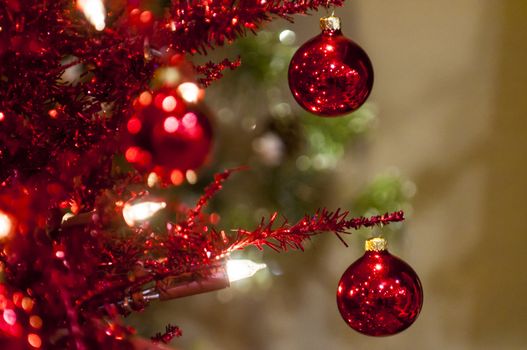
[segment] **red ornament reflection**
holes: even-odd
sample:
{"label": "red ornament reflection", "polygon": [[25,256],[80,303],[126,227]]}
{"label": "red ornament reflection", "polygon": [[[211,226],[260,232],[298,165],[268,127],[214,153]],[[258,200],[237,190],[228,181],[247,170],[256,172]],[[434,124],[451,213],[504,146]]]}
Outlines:
{"label": "red ornament reflection", "polygon": [[337,302],[340,313],[350,327],[361,333],[372,336],[386,336],[395,334],[407,328],[415,321],[421,310],[423,301],[423,293],[420,281],[416,273],[407,263],[392,255],[386,250],[379,251],[366,251],[364,255],[346,270],[339,283],[337,293]]}
{"label": "red ornament reflection", "polygon": [[157,91],[152,97],[149,93],[142,93],[136,103],[135,113],[128,121],[126,125],[127,137],[125,152],[125,158],[140,170],[147,171],[155,171],[167,179],[174,170],[183,171],[197,169],[204,163],[212,147],[212,127],[206,116],[196,110],[189,110],[184,100],[177,96],[176,92],[171,90]]}
{"label": "red ornament reflection", "polygon": [[352,112],[360,107],[367,100],[373,85],[373,70],[372,65],[367,55],[361,47],[343,35],[340,29],[334,30],[326,29],[319,35],[313,38],[300,47],[291,60],[288,77],[289,85],[295,99],[303,108],[312,113],[322,116],[337,116]]}

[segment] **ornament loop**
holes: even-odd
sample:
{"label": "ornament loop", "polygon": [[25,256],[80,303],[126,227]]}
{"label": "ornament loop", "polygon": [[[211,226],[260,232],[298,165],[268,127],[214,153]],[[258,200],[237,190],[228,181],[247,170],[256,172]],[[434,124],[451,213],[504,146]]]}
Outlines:
{"label": "ornament loop", "polygon": [[378,237],[374,238],[373,238],[366,240],[365,245],[365,250],[368,251],[382,251],[386,250],[387,246],[387,242],[384,238]]}
{"label": "ornament loop", "polygon": [[332,14],[331,16],[325,17],[320,18],[320,26],[321,30],[326,31],[337,31],[341,29],[340,18],[335,16]]}

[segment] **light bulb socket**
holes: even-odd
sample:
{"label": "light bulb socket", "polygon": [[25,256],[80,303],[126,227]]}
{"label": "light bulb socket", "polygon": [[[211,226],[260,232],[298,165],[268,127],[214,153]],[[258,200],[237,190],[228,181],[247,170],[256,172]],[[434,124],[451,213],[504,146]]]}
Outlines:
{"label": "light bulb socket", "polygon": [[387,242],[384,238],[378,237],[374,237],[376,238],[372,238],[365,241],[365,250],[368,251],[377,251],[375,252],[381,251],[385,251],[387,248]]}
{"label": "light bulb socket", "polygon": [[335,31],[339,31],[341,28],[341,23],[340,18],[332,15],[329,16],[320,18],[320,27],[322,31],[330,31],[334,32]]}
{"label": "light bulb socket", "polygon": [[212,267],[209,271],[209,275],[196,279],[196,276],[192,274],[188,274],[187,276],[179,276],[176,278],[169,277],[157,282],[155,288],[159,294],[159,299],[162,300],[174,299],[222,289],[230,286],[230,284],[228,276],[224,266],[218,266],[216,267]]}

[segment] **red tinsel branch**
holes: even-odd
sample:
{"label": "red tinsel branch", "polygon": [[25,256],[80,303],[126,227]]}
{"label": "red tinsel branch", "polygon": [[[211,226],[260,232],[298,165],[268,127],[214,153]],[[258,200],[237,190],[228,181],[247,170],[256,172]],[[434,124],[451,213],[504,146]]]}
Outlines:
{"label": "red tinsel branch", "polygon": [[171,34],[171,43],[174,43],[176,50],[187,52],[198,52],[205,53],[207,48],[222,45],[244,35],[249,31],[254,32],[264,23],[272,20],[274,16],[281,17],[290,20],[292,14],[302,14],[320,7],[341,6],[344,0],[269,0],[265,1],[257,0],[212,0],[207,2],[187,0],[188,1],[173,1],[173,9],[168,19],[169,23],[165,26],[165,32]]}
{"label": "red tinsel branch", "polygon": [[228,169],[221,173],[215,174],[214,181],[205,188],[204,193],[199,199],[194,207],[190,212],[187,219],[187,223],[189,227],[193,226],[196,219],[200,214],[204,207],[208,202],[217,192],[221,190],[223,182],[229,178],[234,172],[243,170],[248,169],[245,167],[238,167],[240,168]]}
{"label": "red tinsel branch", "polygon": [[182,336],[182,332],[180,328],[177,326],[173,326],[175,325],[168,324],[165,329],[165,333],[157,332],[155,336],[151,337],[152,342],[157,343],[161,342],[167,344],[173,339],[173,338]]}
{"label": "red tinsel branch", "polygon": [[350,229],[358,229],[362,227],[369,227],[377,225],[383,225],[404,220],[404,213],[400,211],[374,216],[368,218],[362,217],[346,219],[349,213],[340,211],[330,212],[326,209],[318,210],[313,216],[306,215],[303,219],[292,225],[288,225],[287,220],[282,223],[278,228],[271,228],[276,220],[278,213],[273,214],[266,224],[263,219],[259,226],[253,231],[238,229],[236,236],[229,246],[226,251],[231,251],[244,248],[250,245],[254,245],[260,249],[265,245],[277,251],[285,251],[289,248],[303,250],[303,241],[320,232],[334,232],[345,245],[346,244],[339,235],[339,233],[345,233]]}
{"label": "red tinsel branch", "polygon": [[[116,267],[124,274],[123,278],[114,279],[112,283],[99,284],[100,289],[94,288],[76,301],[78,306],[85,305],[89,300],[114,293],[121,295],[121,291],[127,289],[135,290],[148,283],[160,280],[170,276],[175,277],[190,273],[199,276],[200,272],[235,250],[243,249],[252,244],[261,250],[265,245],[276,251],[286,251],[290,249],[303,250],[304,241],[314,235],[323,232],[332,232],[346,245],[340,234],[347,233],[348,230],[387,224],[404,220],[404,213],[400,211],[369,217],[349,218],[349,212],[330,211],[325,208],[319,210],[313,215],[307,215],[296,223],[290,225],[286,219],[278,227],[274,227],[279,213],[274,213],[267,222],[263,219],[254,230],[237,229],[233,234],[227,234],[210,224],[205,217],[201,215],[204,207],[208,202],[222,187],[224,181],[239,168],[227,170],[214,176],[214,180],[206,189],[194,207],[186,213],[186,219],[179,223],[170,224],[170,229],[166,235],[151,236],[150,231],[141,228],[124,240],[112,240],[107,242],[111,251],[107,248],[102,249],[107,255],[108,262],[105,266],[110,266],[115,277]],[[125,271],[135,270],[137,266],[142,266],[140,276],[130,283]],[[149,250],[143,250],[146,245]]]}
{"label": "red tinsel branch", "polygon": [[242,62],[239,56],[235,61],[231,61],[227,58],[217,64],[211,61],[204,64],[195,66],[195,69],[198,74],[205,75],[198,80],[202,86],[207,87],[214,81],[219,79],[223,77],[222,71],[228,69],[233,70],[239,67]]}

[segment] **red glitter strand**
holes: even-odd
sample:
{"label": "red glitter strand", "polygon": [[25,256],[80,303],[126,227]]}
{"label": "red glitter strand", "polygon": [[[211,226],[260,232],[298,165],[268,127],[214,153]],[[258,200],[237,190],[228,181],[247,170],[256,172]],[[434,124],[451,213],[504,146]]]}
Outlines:
{"label": "red glitter strand", "polygon": [[169,324],[166,327],[166,328],[164,333],[158,333],[150,339],[155,343],[158,342],[161,342],[165,344],[168,344],[173,338],[182,336],[182,332],[180,328],[176,326]]}

